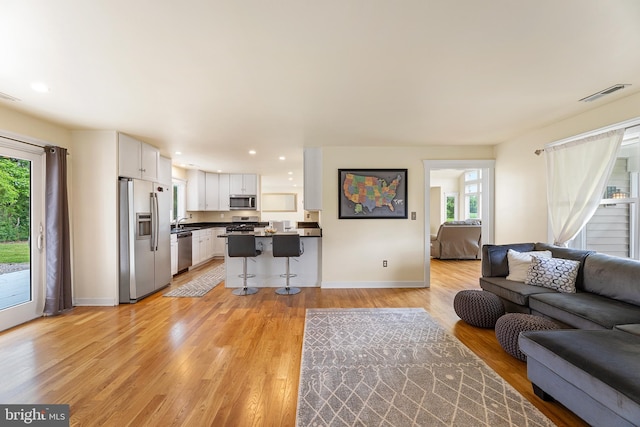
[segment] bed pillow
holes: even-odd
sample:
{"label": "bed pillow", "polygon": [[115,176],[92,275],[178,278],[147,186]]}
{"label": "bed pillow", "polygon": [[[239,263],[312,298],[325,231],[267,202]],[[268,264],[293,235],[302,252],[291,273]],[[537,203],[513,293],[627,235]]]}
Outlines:
{"label": "bed pillow", "polygon": [[542,251],[520,252],[510,249],[507,251],[507,257],[509,273],[506,279],[514,281],[524,282],[527,277],[529,267],[531,263],[532,257],[540,257],[551,258],[552,256],[551,251]]}
{"label": "bed pillow", "polygon": [[536,258],[534,257],[531,262],[525,282],[525,284],[545,287],[566,293],[575,293],[576,289],[575,284],[580,264],[579,261],[570,260],[559,258]]}

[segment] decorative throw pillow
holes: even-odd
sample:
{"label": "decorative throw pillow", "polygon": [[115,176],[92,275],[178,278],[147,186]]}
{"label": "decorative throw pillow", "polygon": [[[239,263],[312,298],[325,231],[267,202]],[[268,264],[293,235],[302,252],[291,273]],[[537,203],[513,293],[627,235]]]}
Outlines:
{"label": "decorative throw pillow", "polygon": [[527,277],[525,281],[526,284],[545,287],[566,293],[575,293],[576,289],[575,284],[580,264],[579,261],[568,260],[559,258],[533,258],[529,268]]}
{"label": "decorative throw pillow", "polygon": [[549,251],[542,251],[520,252],[509,249],[507,255],[509,274],[505,279],[516,281],[524,282],[527,277],[528,270],[531,263],[532,257],[540,257],[551,258],[553,254]]}

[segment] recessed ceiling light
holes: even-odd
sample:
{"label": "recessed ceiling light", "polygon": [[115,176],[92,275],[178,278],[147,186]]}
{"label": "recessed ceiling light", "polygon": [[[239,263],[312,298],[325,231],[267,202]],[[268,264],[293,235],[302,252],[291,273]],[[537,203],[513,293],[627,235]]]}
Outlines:
{"label": "recessed ceiling light", "polygon": [[222,173],[222,170],[218,169],[220,170],[217,170],[217,173]]}
{"label": "recessed ceiling light", "polygon": [[294,172],[290,171],[289,170],[288,175],[293,175],[293,173]]}
{"label": "recessed ceiling light", "polygon": [[293,181],[293,178],[291,177],[288,178],[289,181]]}
{"label": "recessed ceiling light", "polygon": [[41,93],[48,93],[50,90],[48,86],[45,83],[41,82],[34,82],[31,84],[31,88],[35,91]]}
{"label": "recessed ceiling light", "polygon": [[249,154],[254,155],[256,154],[256,151],[255,150],[251,150],[250,149]]}
{"label": "recessed ceiling light", "polygon": [[285,160],[286,159],[285,156],[281,156],[280,155],[279,160]]}
{"label": "recessed ceiling light", "polygon": [[177,151],[176,150],[175,155],[180,155],[183,153],[181,151]]}

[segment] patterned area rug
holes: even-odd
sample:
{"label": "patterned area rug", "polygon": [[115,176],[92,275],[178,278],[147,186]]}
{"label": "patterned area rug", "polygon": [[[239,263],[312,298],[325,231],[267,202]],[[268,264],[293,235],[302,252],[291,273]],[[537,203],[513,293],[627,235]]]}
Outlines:
{"label": "patterned area rug", "polygon": [[181,286],[171,291],[164,294],[165,297],[201,297],[203,296],[225,279],[225,266],[222,264],[204,274]]}
{"label": "patterned area rug", "polygon": [[423,309],[307,309],[306,316],[297,411],[297,426],[475,426],[554,426],[549,420],[457,339],[448,333]]}

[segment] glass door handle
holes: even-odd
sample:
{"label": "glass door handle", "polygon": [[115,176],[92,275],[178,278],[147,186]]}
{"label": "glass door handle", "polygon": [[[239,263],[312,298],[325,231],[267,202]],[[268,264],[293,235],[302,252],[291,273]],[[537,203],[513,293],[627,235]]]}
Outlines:
{"label": "glass door handle", "polygon": [[37,239],[37,247],[39,251],[42,251],[43,249],[44,236],[43,231],[43,227],[41,223],[39,226],[39,233]]}

